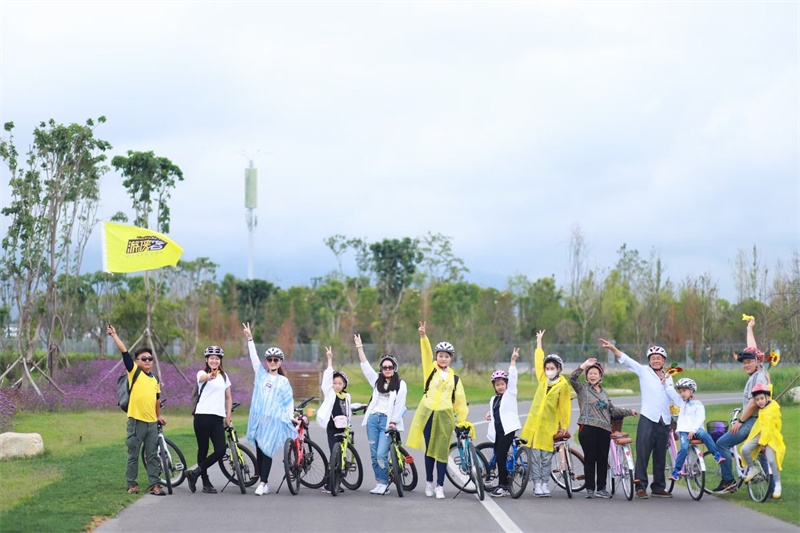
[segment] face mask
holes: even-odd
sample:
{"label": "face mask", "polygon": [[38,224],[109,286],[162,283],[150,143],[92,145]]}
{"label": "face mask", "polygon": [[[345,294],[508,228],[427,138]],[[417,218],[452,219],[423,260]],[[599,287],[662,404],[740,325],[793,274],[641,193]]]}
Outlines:
{"label": "face mask", "polygon": [[548,379],[552,380],[553,379],[558,375],[558,371],[556,370],[546,370],[545,373]]}

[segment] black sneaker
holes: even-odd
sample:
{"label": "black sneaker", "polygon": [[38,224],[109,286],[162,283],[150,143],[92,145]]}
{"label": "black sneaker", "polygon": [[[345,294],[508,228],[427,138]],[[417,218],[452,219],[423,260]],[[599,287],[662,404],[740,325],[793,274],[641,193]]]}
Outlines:
{"label": "black sneaker", "polygon": [[217,494],[217,490],[210,482],[206,483],[204,481],[202,491],[203,493],[212,494]]}
{"label": "black sneaker", "polygon": [[715,494],[719,494],[731,492],[735,492],[735,487],[736,485],[734,481],[727,481],[729,482],[722,481],[718,486],[711,491],[711,492]]}
{"label": "black sneaker", "polygon": [[189,488],[192,493],[196,493],[196,483],[198,475],[194,470],[190,470],[186,473],[186,477]]}

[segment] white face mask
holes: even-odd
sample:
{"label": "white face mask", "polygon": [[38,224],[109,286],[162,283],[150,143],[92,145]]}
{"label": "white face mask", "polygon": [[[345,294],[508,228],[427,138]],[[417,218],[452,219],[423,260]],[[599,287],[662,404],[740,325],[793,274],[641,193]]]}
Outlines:
{"label": "white face mask", "polygon": [[552,380],[553,379],[558,375],[558,371],[556,370],[546,370],[545,373],[548,379]]}

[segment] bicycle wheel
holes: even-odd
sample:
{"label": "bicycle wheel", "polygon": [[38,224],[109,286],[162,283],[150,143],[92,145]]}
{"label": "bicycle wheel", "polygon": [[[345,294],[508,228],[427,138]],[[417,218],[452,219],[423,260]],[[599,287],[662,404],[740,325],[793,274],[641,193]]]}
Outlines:
{"label": "bicycle wheel", "polygon": [[522,446],[518,448],[514,457],[514,464],[513,471],[509,471],[509,491],[512,498],[517,499],[523,495],[528,483],[530,475],[530,466],[532,462],[532,456],[530,448]]}
{"label": "bicycle wheel", "polygon": [[[456,442],[450,446],[446,471],[446,475],[449,481],[457,488],[467,493],[475,493],[477,489],[474,483],[471,482],[467,466],[470,460],[466,457],[467,451],[460,451]],[[463,460],[462,453],[464,454]]]}
{"label": "bicycle wheel", "polygon": [[299,463],[296,443],[295,439],[287,438],[284,445],[284,450],[283,457],[285,477],[289,490],[292,495],[298,495],[300,484],[300,467]]}
{"label": "bicycle wheel", "polygon": [[160,464],[161,468],[160,477],[163,477],[164,481],[166,485],[168,494],[173,494],[173,489],[171,480],[171,476],[168,474],[170,471],[170,462],[167,450],[163,443],[159,442],[159,452]]}
{"label": "bicycle wheel", "polygon": [[[170,472],[170,482],[172,487],[177,487],[185,480],[185,469],[186,461],[181,451],[173,442],[166,438],[163,438],[167,445],[168,469],[167,471]],[[167,481],[161,461],[160,456],[160,452],[157,452],[157,457],[156,461],[159,466],[159,477],[161,485],[166,485]],[[142,446],[141,454],[142,462],[145,468],[147,467],[147,462],[144,450]]]}
{"label": "bicycle wheel", "polygon": [[390,447],[389,461],[390,465],[390,485],[393,481],[397,489],[398,497],[403,497],[403,476],[401,468],[400,459],[398,453],[397,446],[393,443]]}
{"label": "bicycle wheel", "polygon": [[411,491],[415,489],[418,479],[417,469],[412,456],[407,451],[403,446],[397,446],[403,459],[402,464],[403,487],[405,491]]}
{"label": "bicycle wheel", "polygon": [[665,485],[666,483],[665,491],[671,493],[674,487],[674,481],[669,479],[673,472],[674,468],[674,463],[675,459],[672,454],[672,450],[668,445],[666,450],[665,471]]}
{"label": "bicycle wheel", "polygon": [[[712,453],[711,454],[707,449],[703,455],[703,460],[706,467],[704,492],[708,494],[712,494],[712,491],[720,484],[722,479],[721,474],[721,465],[717,462]],[[733,465],[733,470],[736,470],[735,465]]]}
{"label": "bicycle wheel", "polygon": [[480,501],[484,500],[485,494],[484,480],[485,470],[483,466],[483,462],[479,457],[479,455],[475,446],[472,442],[469,442],[467,448],[469,455],[469,474],[470,480],[474,483],[477,488],[477,494]]}
{"label": "bicycle wheel", "polygon": [[621,475],[619,479],[625,496],[628,501],[632,500],[635,493],[634,472],[630,468],[626,458],[629,452],[626,445],[618,447],[618,456],[620,460]]}
{"label": "bicycle wheel", "polygon": [[316,489],[321,488],[325,483],[328,477],[329,470],[328,465],[328,460],[322,449],[315,443],[309,439],[305,439],[303,445],[303,453],[304,457],[301,461],[300,476],[300,483],[309,488]]}
{"label": "bicycle wheel", "polygon": [[569,449],[570,459],[568,463],[572,463],[566,471],[568,476],[563,475],[560,463],[559,453],[555,452],[553,456],[550,476],[557,486],[564,490],[568,489],[566,479],[569,479],[570,489],[573,492],[579,492],[585,488],[584,458],[582,454],[574,449]]}
{"label": "bicycle wheel", "polygon": [[757,470],[757,474],[747,484],[748,492],[752,500],[756,502],[763,502],[769,497],[769,488],[772,481],[773,475],[767,471],[764,470],[761,463],[764,458],[763,454],[759,454],[758,459],[752,463]]}
{"label": "bicycle wheel", "polygon": [[702,460],[698,455],[695,446],[690,446],[685,465],[686,475],[685,479],[690,496],[698,502],[702,497],[705,484],[705,472],[702,468]]}
{"label": "bicycle wheel", "polygon": [[[250,449],[243,444],[240,443],[237,445],[243,456],[244,462],[241,466],[243,479],[246,487],[250,487],[257,483],[259,478],[256,465],[256,457]],[[226,450],[225,454],[218,462],[220,469],[225,477],[232,482],[238,483],[238,479],[231,458],[230,445]]]}
{"label": "bicycle wheel", "polygon": [[328,485],[332,496],[336,497],[338,494],[342,479],[342,470],[343,454],[341,445],[337,444],[334,448],[333,454],[331,459]]}
{"label": "bicycle wheel", "polygon": [[350,490],[357,490],[361,485],[363,481],[363,469],[360,457],[352,443],[348,443],[347,449],[345,453],[345,463],[341,481],[343,486]]}
{"label": "bicycle wheel", "polygon": [[484,482],[485,490],[490,491],[490,492],[499,485],[499,472],[496,457],[494,451],[494,443],[489,442],[485,442],[476,446],[477,449],[485,465],[487,465],[486,471],[484,477]]}

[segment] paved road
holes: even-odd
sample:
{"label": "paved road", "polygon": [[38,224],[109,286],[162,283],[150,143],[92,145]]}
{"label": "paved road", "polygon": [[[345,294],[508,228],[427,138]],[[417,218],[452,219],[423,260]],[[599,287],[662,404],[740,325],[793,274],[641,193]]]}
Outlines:
{"label": "paved road", "polygon": [[[302,532],[344,531],[348,532],[417,531],[459,532],[640,531],[652,524],[658,529],[671,529],[673,523],[679,529],[691,529],[706,532],[759,531],[800,532],[800,528],[715,497],[705,496],[698,503],[692,500],[683,486],[676,487],[674,499],[626,500],[622,497],[606,500],[586,500],[583,491],[570,501],[562,490],[556,489],[551,499],[534,499],[529,491],[518,500],[486,497],[484,503],[465,493],[453,499],[456,492],[448,483],[445,487],[446,501],[424,497],[424,470],[422,454],[412,449],[421,478],[418,488],[401,499],[395,495],[377,496],[368,493],[374,484],[365,432],[360,425],[362,417],[355,417],[356,441],[365,469],[364,482],[360,490],[335,497],[302,487],[298,496],[292,496],[284,485],[279,494],[255,497],[251,488],[246,496],[230,487],[224,493],[215,495],[191,494],[185,482],[168,497],[144,497],[99,528],[100,533],[143,531],[241,531],[270,530]],[[706,405],[736,403],[742,396],[738,393],[697,395]],[[474,421],[483,421],[488,405],[472,405],[470,418]],[[617,397],[615,405],[638,409],[639,397]],[[283,475],[279,466],[271,474],[270,485],[274,493]],[[486,440],[486,421],[476,424],[479,443]],[[319,443],[325,440],[322,429],[312,425],[311,433]],[[211,470],[212,480],[219,489],[224,484],[222,474]],[[526,417],[530,402],[520,404],[521,419]],[[410,423],[413,412],[406,414],[406,428]]]}

